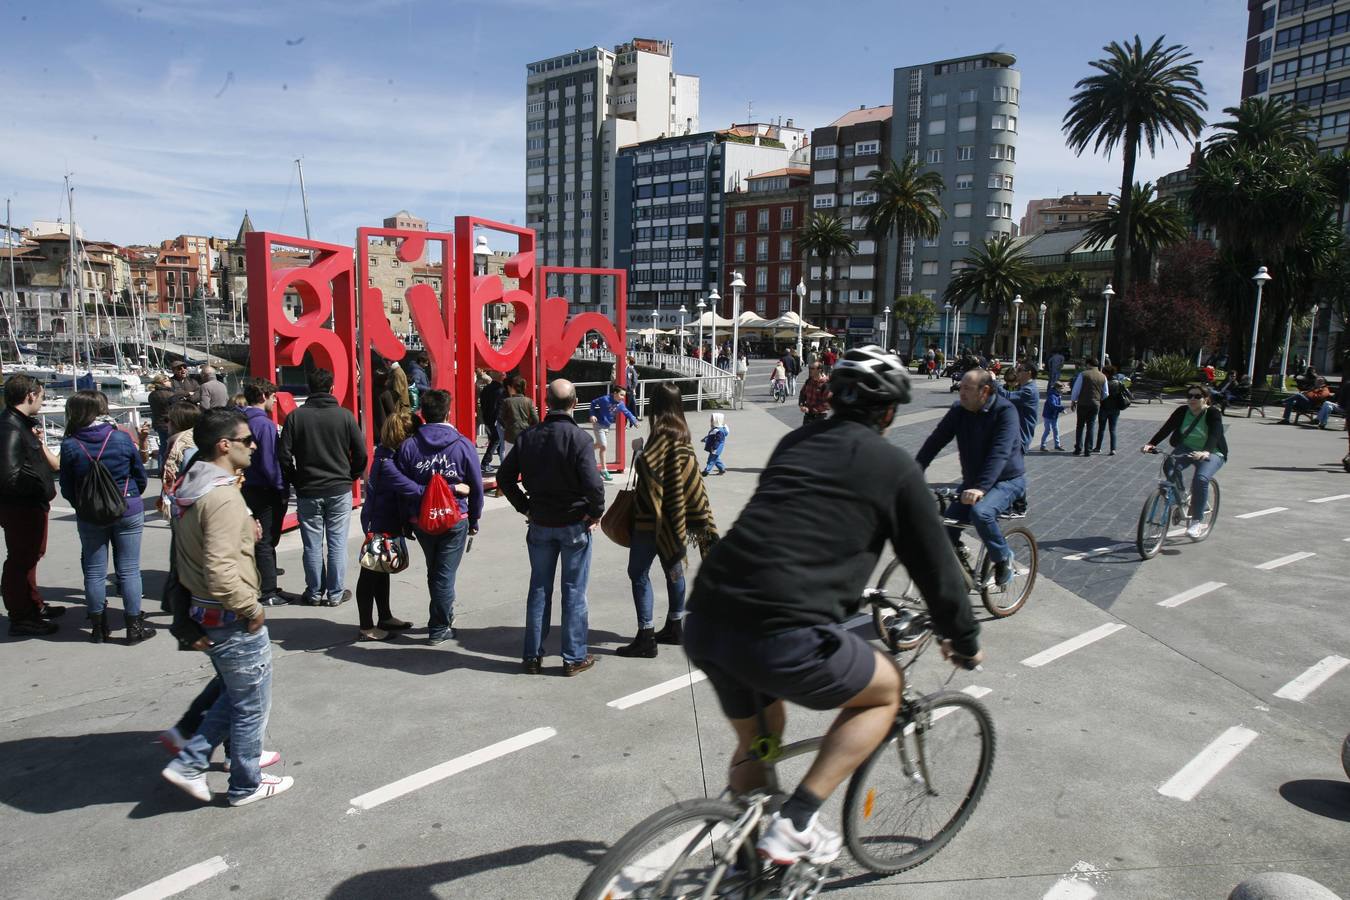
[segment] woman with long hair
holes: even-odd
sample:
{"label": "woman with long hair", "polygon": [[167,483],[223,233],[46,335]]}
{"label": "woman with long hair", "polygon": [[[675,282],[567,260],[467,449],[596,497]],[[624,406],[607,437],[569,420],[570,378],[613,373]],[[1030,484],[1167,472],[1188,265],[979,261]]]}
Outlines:
{"label": "woman with long hair", "polygon": [[[409,410],[390,414],[385,418],[366,483],[365,500],[361,512],[361,525],[364,534],[385,534],[403,538],[410,533],[407,521],[399,510],[420,502],[421,493],[417,486],[399,471],[395,463],[396,453],[406,439],[414,434],[414,420]],[[390,606],[390,574],[361,568],[355,590],[359,619],[359,640],[384,640],[390,632],[410,628],[412,623],[394,618]],[[372,614],[376,606],[379,614],[378,625]]]}
{"label": "woman with long hair", "polygon": [[388,373],[383,390],[377,395],[377,434],[383,434],[383,425],[390,417],[402,414],[410,414],[412,410],[408,376],[401,366],[392,366]]}
{"label": "woman with long hair", "polygon": [[[108,547],[111,543],[119,591],[123,600],[127,644],[134,644],[155,635],[155,630],[145,623],[141,605],[143,587],[140,566],[144,511],[141,495],[148,483],[141,455],[133,440],[109,417],[107,397],[102,392],[81,390],[68,397],[65,407],[65,435],[61,445],[60,493],[75,507],[92,643],[101,643],[112,633],[106,614]],[[125,507],[121,517],[107,524],[86,520],[78,507],[81,488],[92,469],[94,459],[103,466],[121,493]]]}
{"label": "woman with long hair", "polygon": [[168,449],[163,458],[161,485],[161,494],[158,504],[159,511],[166,521],[172,521],[172,511],[169,496],[180,473],[196,451],[193,430],[201,412],[197,404],[185,399],[173,402],[167,414],[168,431],[170,435]]}
{"label": "woman with long hair", "polygon": [[[684,568],[689,543],[705,551],[718,536],[684,411],[680,387],[667,381],[653,385],[648,402],[649,437],[636,462],[636,509],[628,567],[639,629],[634,641],[616,652],[623,657],[656,657],[658,644],[681,644],[686,586]],[[668,587],[668,614],[664,627],[658,632],[653,629],[654,592],[649,574],[651,563],[658,558]]]}

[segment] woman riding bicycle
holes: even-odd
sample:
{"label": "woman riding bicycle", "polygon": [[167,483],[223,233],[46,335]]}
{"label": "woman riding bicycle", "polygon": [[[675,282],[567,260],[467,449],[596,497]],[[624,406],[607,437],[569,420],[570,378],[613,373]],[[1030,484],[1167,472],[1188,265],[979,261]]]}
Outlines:
{"label": "woman riding bicycle", "polygon": [[1187,389],[1187,405],[1175,410],[1162,427],[1140,451],[1145,453],[1152,452],[1165,438],[1169,440],[1175,464],[1183,467],[1194,464],[1195,468],[1191,489],[1192,507],[1186,535],[1196,540],[1204,534],[1203,524],[1208,507],[1209,486],[1217,472],[1227,461],[1229,452],[1224,433],[1222,414],[1218,408],[1210,405],[1210,390],[1206,385],[1192,384]]}
{"label": "woman riding bicycle", "polygon": [[787,397],[787,373],[783,362],[780,359],[776,364],[771,375],[771,391],[773,399],[777,401],[782,402]]}

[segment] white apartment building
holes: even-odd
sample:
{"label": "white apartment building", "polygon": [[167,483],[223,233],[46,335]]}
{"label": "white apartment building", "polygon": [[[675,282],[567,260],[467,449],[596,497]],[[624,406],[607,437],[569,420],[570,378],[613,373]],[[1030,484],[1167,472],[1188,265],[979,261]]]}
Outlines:
{"label": "white apartment building", "polygon": [[[615,160],[619,147],[657,138],[699,132],[699,77],[674,73],[673,46],[670,41],[636,38],[609,51],[597,45],[527,65],[526,152],[526,224],[539,234],[539,264],[614,268],[617,246],[614,238],[615,200]],[[584,304],[598,304],[600,313],[611,314],[609,287],[590,278],[570,278],[548,285],[550,292]]]}

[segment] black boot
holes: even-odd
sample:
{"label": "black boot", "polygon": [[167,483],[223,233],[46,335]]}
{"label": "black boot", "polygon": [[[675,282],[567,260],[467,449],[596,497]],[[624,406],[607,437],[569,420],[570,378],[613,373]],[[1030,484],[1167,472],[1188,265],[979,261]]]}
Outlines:
{"label": "black boot", "polygon": [[129,645],[135,644],[152,637],[157,633],[155,629],[145,621],[145,614],[143,612],[134,617],[127,617],[127,635],[126,640]]}
{"label": "black boot", "polygon": [[616,651],[617,655],[624,657],[653,658],[657,657],[658,649],[654,628],[644,628],[639,630],[635,639],[631,644],[620,648]]}
{"label": "black boot", "polygon": [[106,636],[105,613],[89,614],[88,615],[91,630],[90,637],[90,643],[103,643]]}
{"label": "black boot", "polygon": [[654,636],[655,640],[658,644],[674,645],[679,646],[682,642],[683,629],[681,619],[672,619],[668,618],[663,628],[656,632]]}

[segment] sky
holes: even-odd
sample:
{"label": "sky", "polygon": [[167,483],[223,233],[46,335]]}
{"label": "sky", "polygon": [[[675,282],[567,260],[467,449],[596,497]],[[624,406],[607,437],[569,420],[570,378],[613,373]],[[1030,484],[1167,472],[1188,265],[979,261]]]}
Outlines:
{"label": "sky", "polygon": [[[578,48],[615,45],[637,35],[674,41],[676,71],[701,76],[701,124],[705,130],[745,121],[750,103],[757,121],[788,117],[807,129],[825,125],[852,107],[890,103],[893,68],[997,49],[1015,54],[1022,74],[1016,217],[1033,198],[1119,189],[1119,161],[1067,151],[1059,126],[1075,84],[1109,41],[1164,36],[1193,50],[1208,92],[1211,122],[1238,102],[1247,5],[1239,0],[1134,0],[1130,3],[966,0],[958,3],[855,0],[845,3],[731,0],[492,0],[472,3],[405,0],[73,0],[45,4],[0,2],[0,198],[12,199],[14,225],[67,217],[62,176],[73,177],[76,219],[88,239],[151,244],[182,233],[234,236],[245,209],[258,229],[305,234],[294,159],[302,158],[314,238],[351,245],[356,230],[404,208],[449,231],[457,214],[523,223],[526,64]],[[1184,167],[1190,148],[1169,145],[1137,167],[1140,181]]]}

